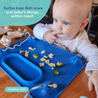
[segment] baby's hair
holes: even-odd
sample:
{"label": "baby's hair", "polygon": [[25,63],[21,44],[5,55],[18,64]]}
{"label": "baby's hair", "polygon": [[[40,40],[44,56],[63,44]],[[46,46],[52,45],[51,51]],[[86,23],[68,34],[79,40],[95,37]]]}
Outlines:
{"label": "baby's hair", "polygon": [[70,8],[74,7],[77,11],[78,12],[77,15],[79,15],[80,18],[84,18],[82,20],[88,17],[89,14],[92,6],[92,0],[55,0],[55,3],[53,3],[57,5],[62,4],[64,6],[65,3],[65,7],[66,9],[66,4],[69,5]]}

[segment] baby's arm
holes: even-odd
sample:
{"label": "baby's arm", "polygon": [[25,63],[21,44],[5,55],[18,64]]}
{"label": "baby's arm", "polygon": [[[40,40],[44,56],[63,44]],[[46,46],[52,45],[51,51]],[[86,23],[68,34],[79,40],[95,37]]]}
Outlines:
{"label": "baby's arm", "polygon": [[52,44],[53,42],[54,44],[54,41],[58,38],[55,36],[55,32],[53,32],[52,25],[53,24],[47,24],[49,25],[40,23],[38,24],[34,27],[33,32],[34,36],[38,38],[39,39],[45,40],[46,41]]}
{"label": "baby's arm", "polygon": [[89,91],[92,91],[94,86],[97,96],[97,98],[98,98],[98,70],[93,70],[90,76],[89,77],[88,85]]}
{"label": "baby's arm", "polygon": [[95,98],[98,98],[98,48],[97,48],[92,45],[91,46],[88,42],[88,46],[86,43],[83,47],[84,48],[80,50],[81,52],[82,50],[81,55],[83,51],[85,53],[83,53],[83,57],[85,57],[86,58],[88,62],[86,66],[86,71],[84,71],[88,74],[86,75],[89,75],[88,85],[89,91],[93,90],[94,87],[96,92],[97,97]]}
{"label": "baby's arm", "polygon": [[85,71],[86,73],[89,77],[88,85],[90,92],[93,88],[94,87],[96,92],[97,98],[98,98],[98,50],[97,46],[96,46],[92,44],[91,43],[89,40],[84,37],[81,37],[80,40],[77,41],[77,48],[78,46],[77,50],[81,55],[82,53],[82,55],[87,61],[86,70]]}
{"label": "baby's arm", "polygon": [[38,38],[39,39],[43,39],[43,35],[48,31],[51,31],[52,29],[52,24],[47,25],[47,24],[38,23],[34,28],[33,31],[34,36]]}
{"label": "baby's arm", "polygon": [[[39,23],[34,27],[34,29],[33,29],[33,33],[35,37],[37,37],[38,39],[46,40],[47,41],[47,34],[49,34],[49,31],[50,33],[53,31],[53,27],[52,27],[53,25],[52,24],[42,24],[42,23]],[[45,34],[45,37],[44,37],[44,34]],[[47,34],[45,34],[46,32]],[[48,33],[47,33],[48,32]],[[45,38],[46,37],[46,38]]]}

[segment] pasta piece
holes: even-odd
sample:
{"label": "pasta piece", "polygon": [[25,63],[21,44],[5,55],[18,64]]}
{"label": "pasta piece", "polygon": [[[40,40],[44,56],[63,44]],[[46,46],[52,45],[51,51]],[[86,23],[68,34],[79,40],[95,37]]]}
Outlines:
{"label": "pasta piece", "polygon": [[45,63],[49,64],[49,60],[45,60]]}
{"label": "pasta piece", "polygon": [[41,54],[44,54],[45,52],[45,50],[41,51]]}
{"label": "pasta piece", "polygon": [[25,50],[25,57],[28,57],[29,53],[29,51]]}
{"label": "pasta piece", "polygon": [[42,58],[39,60],[44,61],[45,61],[45,58]]}
{"label": "pasta piece", "polygon": [[41,67],[45,65],[44,63],[39,63],[40,68]]}
{"label": "pasta piece", "polygon": [[25,51],[20,50],[19,54],[21,54]]}
{"label": "pasta piece", "polygon": [[48,55],[50,57],[48,58],[53,58],[54,55],[52,53]]}

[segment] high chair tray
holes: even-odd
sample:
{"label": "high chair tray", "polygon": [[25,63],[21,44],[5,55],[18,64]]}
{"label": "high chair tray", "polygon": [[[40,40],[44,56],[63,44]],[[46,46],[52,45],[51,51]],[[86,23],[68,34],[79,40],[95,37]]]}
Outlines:
{"label": "high chair tray", "polygon": [[[85,65],[86,63],[85,59],[77,55],[60,48],[56,46],[50,44],[46,42],[32,37],[34,36],[30,36],[28,40],[20,46],[15,48],[16,49],[8,49],[7,51],[3,51],[1,50],[6,48],[4,48],[0,49],[0,67],[15,81],[18,85],[23,87],[27,87],[30,89],[33,87],[40,85],[40,84],[55,83],[57,84],[57,88],[47,87],[49,86],[45,87],[46,86],[37,89],[31,92],[30,95],[33,98],[57,98],[66,88],[69,84],[76,76],[82,69]],[[59,67],[57,65],[54,69],[58,71],[59,73],[58,75],[54,75],[54,70],[52,70],[48,63],[45,63],[45,61],[40,61],[42,60],[40,59],[44,57],[42,56],[47,56],[52,53],[53,54],[53,58],[48,58],[50,63],[55,63],[60,62],[65,64]],[[11,47],[12,47],[16,44],[18,44],[24,40],[24,39],[10,46]],[[26,58],[25,54],[25,50],[26,51],[29,51],[29,54]],[[39,56],[38,58],[34,58],[33,55],[34,54],[38,54]],[[40,68],[39,63],[43,63],[44,62],[45,65],[41,67]],[[35,50],[30,50],[29,47],[35,48]],[[22,54],[19,54],[20,50],[24,51]],[[45,51],[45,53],[41,53],[44,49]]]}

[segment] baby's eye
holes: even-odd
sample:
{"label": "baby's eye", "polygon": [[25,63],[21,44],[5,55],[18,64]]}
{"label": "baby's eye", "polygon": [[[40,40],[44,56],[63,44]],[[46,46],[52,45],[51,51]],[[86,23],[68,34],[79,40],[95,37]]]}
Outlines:
{"label": "baby's eye", "polygon": [[54,22],[58,22],[58,20],[57,19],[53,19],[56,21]]}
{"label": "baby's eye", "polygon": [[66,25],[70,24],[68,22],[64,22],[65,26]]}

